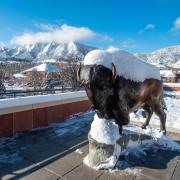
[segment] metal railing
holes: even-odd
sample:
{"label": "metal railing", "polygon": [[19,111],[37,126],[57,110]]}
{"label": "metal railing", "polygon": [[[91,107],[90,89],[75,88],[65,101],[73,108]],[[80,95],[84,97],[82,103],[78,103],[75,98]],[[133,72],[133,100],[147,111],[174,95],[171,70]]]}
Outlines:
{"label": "metal railing", "polygon": [[32,90],[25,90],[27,91],[19,90],[14,90],[16,91],[11,90],[4,92],[0,92],[0,99],[12,98],[19,97],[32,96],[39,95],[54,94],[66,92],[71,91],[75,91],[82,90],[82,88],[78,87],[74,88],[69,88],[53,89],[48,89]]}

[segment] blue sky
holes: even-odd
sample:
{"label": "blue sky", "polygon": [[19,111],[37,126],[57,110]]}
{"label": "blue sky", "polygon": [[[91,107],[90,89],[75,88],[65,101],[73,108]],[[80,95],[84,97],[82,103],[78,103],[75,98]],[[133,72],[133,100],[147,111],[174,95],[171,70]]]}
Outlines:
{"label": "blue sky", "polygon": [[180,45],[180,0],[0,0],[0,45],[12,46],[24,44],[28,43],[56,41],[61,42],[76,41],[90,45],[105,48],[109,46],[114,46],[133,52],[149,52],[161,48],[174,45]]}

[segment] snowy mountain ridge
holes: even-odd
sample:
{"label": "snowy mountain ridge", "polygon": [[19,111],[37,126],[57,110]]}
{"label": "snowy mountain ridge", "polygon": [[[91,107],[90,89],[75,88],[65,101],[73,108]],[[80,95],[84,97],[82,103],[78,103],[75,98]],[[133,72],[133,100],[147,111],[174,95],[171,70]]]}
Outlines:
{"label": "snowy mountain ridge", "polygon": [[90,51],[96,48],[92,47],[90,47],[82,44],[73,42],[65,43],[60,43],[52,42],[50,43],[41,43],[29,44],[21,46],[17,46],[17,47],[13,49],[9,49],[5,47],[0,47],[0,58],[5,60],[13,58],[17,60],[35,61],[39,60],[52,59],[60,60],[61,59],[66,60],[70,58],[81,59]]}
{"label": "snowy mountain ridge", "polygon": [[147,54],[136,53],[135,56],[139,57],[139,58],[148,62],[152,64],[154,64],[161,67],[165,67],[167,66],[169,67],[180,68],[180,45],[176,45],[178,46],[172,46],[165,48],[160,49],[151,53]]}
{"label": "snowy mountain ridge", "polygon": [[[39,61],[44,62],[48,59],[50,59],[56,61],[67,60],[72,59],[83,60],[84,57],[88,52],[97,48],[84,45],[76,42],[62,43],[50,42],[52,43],[41,43],[29,44],[22,46],[16,46],[18,47],[12,49],[0,46],[0,61],[2,62],[11,61]],[[172,46],[165,48],[163,48],[148,54],[139,53],[133,54],[137,57],[150,63],[160,67],[173,67],[180,68],[180,45],[176,45],[178,46]]]}

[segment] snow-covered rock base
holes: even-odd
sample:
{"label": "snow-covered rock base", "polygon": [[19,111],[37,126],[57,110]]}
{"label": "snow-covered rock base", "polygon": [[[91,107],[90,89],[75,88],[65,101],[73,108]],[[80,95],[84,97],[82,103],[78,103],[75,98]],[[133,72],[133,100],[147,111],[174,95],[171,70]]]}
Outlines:
{"label": "snow-covered rock base", "polygon": [[103,119],[98,118],[97,114],[95,114],[94,119],[91,125],[91,129],[89,133],[89,154],[85,157],[84,162],[87,165],[95,169],[103,169],[114,168],[115,165],[118,160],[119,156],[120,156],[121,148],[117,142],[120,137],[119,132],[118,126],[115,123],[113,119],[109,120]]}
{"label": "snow-covered rock base", "polygon": [[113,119],[109,120],[101,119],[95,114],[94,119],[92,123],[90,132],[89,133],[89,154],[85,157],[83,162],[88,166],[97,170],[102,169],[107,169],[105,170],[114,169],[120,169],[124,166],[123,161],[119,160],[120,155],[130,158],[140,161],[138,160],[146,159],[146,154],[145,150],[157,148],[160,149],[180,152],[180,144],[172,140],[167,136],[163,135],[159,130],[148,126],[145,130],[137,126],[133,125],[123,126],[123,135],[120,137],[118,127],[115,123]]}

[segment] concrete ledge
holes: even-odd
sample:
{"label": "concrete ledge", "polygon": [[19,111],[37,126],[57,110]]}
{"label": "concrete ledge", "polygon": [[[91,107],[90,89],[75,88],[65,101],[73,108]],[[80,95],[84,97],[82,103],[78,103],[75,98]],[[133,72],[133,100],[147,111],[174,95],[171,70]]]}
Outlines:
{"label": "concrete ledge", "polygon": [[9,113],[21,112],[22,111],[29,110],[33,109],[40,108],[48,107],[57,105],[70,103],[73,102],[83,101],[88,99],[86,95],[85,91],[75,91],[77,92],[72,92],[56,94],[44,95],[32,96],[16,98],[4,99],[0,99],[0,115],[6,114]]}
{"label": "concrete ledge", "polygon": [[163,83],[163,86],[164,90],[171,91],[180,91],[180,83]]}
{"label": "concrete ledge", "polygon": [[0,137],[10,136],[20,132],[28,131],[38,127],[47,126],[48,124],[60,122],[64,121],[67,118],[74,114],[90,110],[90,104],[88,100],[84,91],[79,91],[81,92],[66,93],[51,95],[40,96],[34,97],[15,98],[4,100],[0,100]]}

